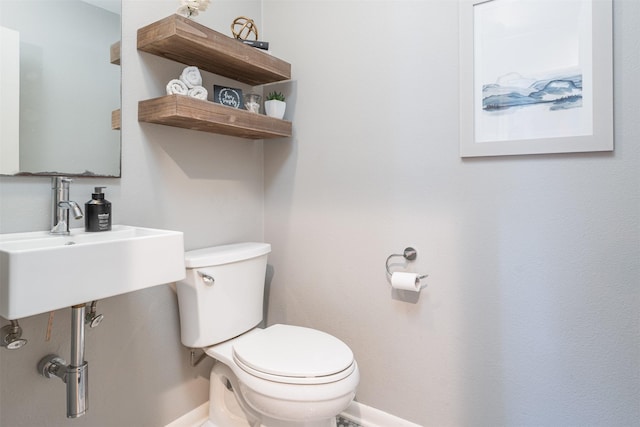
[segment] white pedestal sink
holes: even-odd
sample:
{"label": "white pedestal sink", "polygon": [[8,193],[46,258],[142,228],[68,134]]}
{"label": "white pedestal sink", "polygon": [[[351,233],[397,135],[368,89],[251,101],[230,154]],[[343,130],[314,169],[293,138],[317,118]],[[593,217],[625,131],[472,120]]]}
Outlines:
{"label": "white pedestal sink", "polygon": [[180,232],[120,225],[114,225],[111,231],[87,233],[82,229],[72,229],[68,236],[52,235],[47,231],[22,233],[0,234],[0,317],[12,320],[60,309],[183,279],[185,275],[183,234]]}

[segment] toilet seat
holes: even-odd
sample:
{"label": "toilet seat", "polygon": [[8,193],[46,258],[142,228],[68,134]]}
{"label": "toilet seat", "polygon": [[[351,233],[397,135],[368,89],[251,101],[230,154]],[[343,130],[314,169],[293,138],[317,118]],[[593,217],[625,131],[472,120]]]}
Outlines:
{"label": "toilet seat", "polygon": [[249,335],[236,340],[233,344],[233,360],[242,370],[256,377],[280,383],[295,384],[325,384],[341,380],[352,374],[356,367],[353,354],[349,347],[337,338],[323,332],[308,328],[286,325],[274,325],[256,334]]}

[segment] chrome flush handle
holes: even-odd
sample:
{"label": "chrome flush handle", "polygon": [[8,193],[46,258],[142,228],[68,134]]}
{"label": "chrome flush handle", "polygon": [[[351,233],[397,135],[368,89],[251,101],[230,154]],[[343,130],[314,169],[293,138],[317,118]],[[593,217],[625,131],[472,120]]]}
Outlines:
{"label": "chrome flush handle", "polygon": [[207,274],[200,271],[197,271],[197,273],[202,279],[204,283],[208,286],[213,286],[215,281],[215,279],[211,276]]}

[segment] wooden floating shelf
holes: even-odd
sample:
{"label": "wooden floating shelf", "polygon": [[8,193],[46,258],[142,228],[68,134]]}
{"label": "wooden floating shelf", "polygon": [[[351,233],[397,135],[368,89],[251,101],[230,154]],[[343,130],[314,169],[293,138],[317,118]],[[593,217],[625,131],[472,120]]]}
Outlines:
{"label": "wooden floating shelf", "polygon": [[292,136],[292,123],[288,121],[277,119],[243,110],[233,108],[183,95],[170,95],[139,102],[138,111],[138,121],[147,122],[207,132],[253,139],[264,139],[286,137]]}
{"label": "wooden floating shelf", "polygon": [[120,65],[121,49],[121,42],[119,41],[110,46],[110,63],[116,65]]}
{"label": "wooden floating shelf", "polygon": [[117,110],[113,110],[111,116],[111,124],[112,130],[121,130],[121,111],[122,110],[118,109]]}
{"label": "wooden floating shelf", "polygon": [[258,49],[246,45],[241,42],[184,17],[175,14],[139,29],[137,35],[137,48],[142,51],[159,56],[239,81],[253,86],[291,79],[291,65],[284,61]]}

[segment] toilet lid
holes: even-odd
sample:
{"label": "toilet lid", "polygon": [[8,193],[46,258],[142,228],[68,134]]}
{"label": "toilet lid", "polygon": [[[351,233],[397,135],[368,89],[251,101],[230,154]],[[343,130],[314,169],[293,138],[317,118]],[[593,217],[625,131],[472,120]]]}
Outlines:
{"label": "toilet lid", "polygon": [[[348,346],[338,339],[326,333],[312,329],[287,325],[273,325],[260,333],[239,340],[233,346],[233,355],[236,362],[242,369],[254,375],[279,381],[273,377],[300,378],[308,378],[331,377],[332,381],[345,377],[353,371],[354,359],[353,353]],[[340,374],[339,378],[335,378],[336,374]]]}

